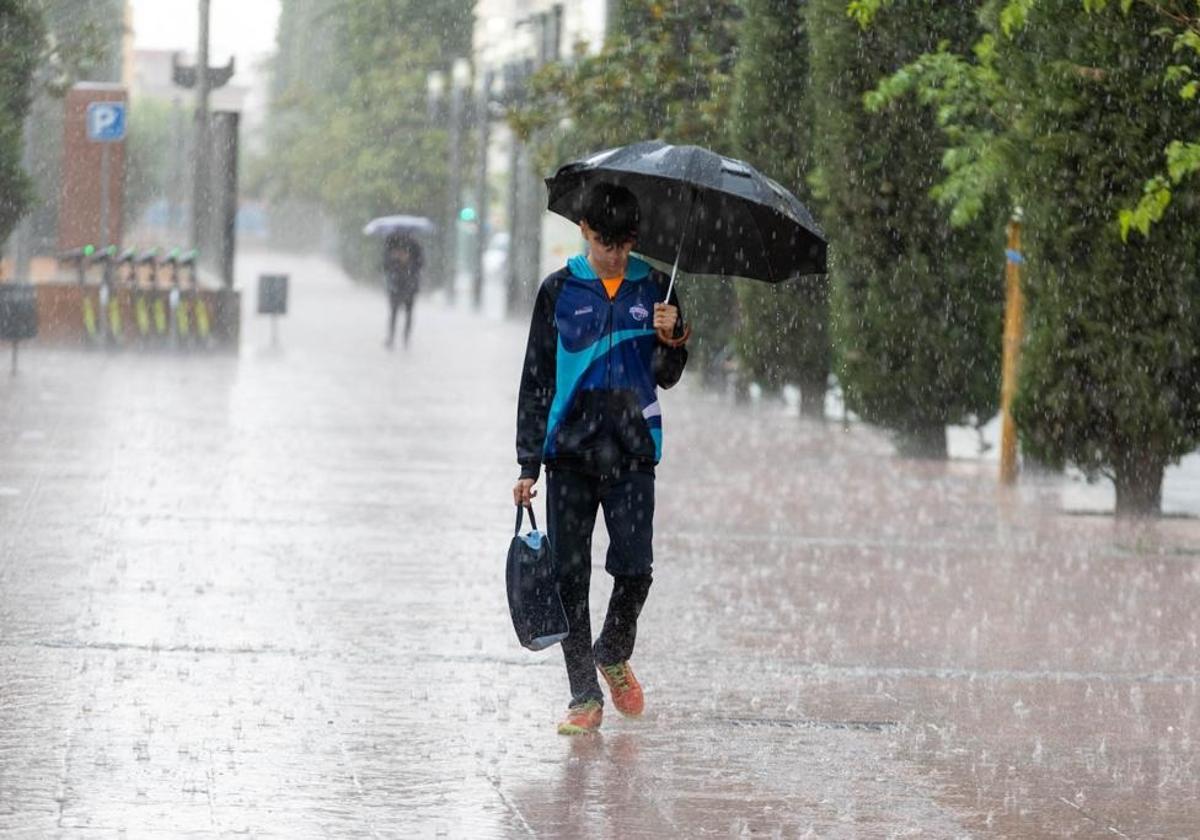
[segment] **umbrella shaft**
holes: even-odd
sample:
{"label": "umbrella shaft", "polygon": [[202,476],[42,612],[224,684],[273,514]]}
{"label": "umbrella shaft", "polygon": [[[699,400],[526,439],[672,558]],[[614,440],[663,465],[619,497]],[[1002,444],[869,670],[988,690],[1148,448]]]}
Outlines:
{"label": "umbrella shaft", "polygon": [[673,267],[664,303],[669,303],[671,295],[676,278],[683,248],[690,230],[692,217],[695,208],[696,200],[696,191],[692,190],[689,208]]}

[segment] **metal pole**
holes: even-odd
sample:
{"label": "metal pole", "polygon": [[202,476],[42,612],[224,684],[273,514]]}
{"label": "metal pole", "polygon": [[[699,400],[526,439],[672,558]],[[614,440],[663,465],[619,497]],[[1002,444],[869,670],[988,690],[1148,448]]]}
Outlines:
{"label": "metal pole", "polygon": [[192,238],[191,247],[198,250],[204,247],[207,228],[208,144],[207,130],[208,126],[209,72],[209,32],[210,0],[199,0],[199,35],[196,66],[195,148],[193,152],[195,161],[192,209]]}
{"label": "metal pole", "polygon": [[519,302],[520,276],[516,258],[521,229],[519,214],[519,175],[518,170],[520,155],[520,139],[510,131],[510,153],[509,157],[507,214],[509,238],[506,259],[506,310],[509,315],[517,314],[521,308]]}
{"label": "metal pole", "polygon": [[455,287],[457,263],[457,229],[459,206],[461,191],[461,144],[463,109],[463,92],[461,84],[456,80],[452,80],[451,87],[449,138],[449,193],[447,205],[447,223],[445,233],[445,256],[446,286],[449,301],[454,302],[456,295]]}
{"label": "metal pole", "polygon": [[[31,214],[28,210],[22,215],[14,239],[14,280],[30,282],[30,269],[32,257],[32,244],[33,228]],[[22,167],[26,173],[32,174],[33,115],[36,101],[31,106],[25,117],[22,134]]]}
{"label": "metal pole", "polygon": [[185,121],[181,101],[177,96],[172,99],[171,114],[171,134],[170,165],[167,230],[169,236],[172,241],[182,232],[183,222],[182,212],[185,205],[186,186],[184,146],[186,142],[185,131]]}
{"label": "metal pole", "polygon": [[1001,428],[1000,481],[1004,484],[1014,484],[1017,477],[1017,444],[1015,423],[1012,414],[1012,403],[1016,393],[1020,348],[1023,336],[1023,313],[1024,301],[1020,283],[1020,266],[1024,260],[1020,248],[1022,210],[1017,207],[1007,227],[1006,274],[1006,302],[1003,341],[1002,383],[1001,398]]}
{"label": "metal pole", "polygon": [[100,179],[100,202],[99,235],[97,241],[98,247],[103,248],[110,244],[109,233],[109,183],[110,177],[109,142],[101,142]]}
{"label": "metal pole", "polygon": [[479,310],[482,306],[484,275],[484,256],[487,244],[488,222],[490,215],[488,211],[488,154],[490,139],[490,91],[494,75],[492,71],[487,71],[484,76],[478,109],[479,131],[479,158],[477,166],[477,185],[476,214],[477,232],[474,257],[472,301],[474,308]]}
{"label": "metal pole", "polygon": [[11,375],[15,376],[18,372],[18,350],[19,342],[15,340],[12,343],[11,370]]}
{"label": "metal pole", "polygon": [[520,159],[520,169],[522,181],[520,196],[523,234],[522,238],[520,286],[521,306],[523,311],[531,310],[541,276],[542,215],[544,206],[543,183],[537,172],[533,158],[537,140],[536,135],[529,143],[524,145]]}

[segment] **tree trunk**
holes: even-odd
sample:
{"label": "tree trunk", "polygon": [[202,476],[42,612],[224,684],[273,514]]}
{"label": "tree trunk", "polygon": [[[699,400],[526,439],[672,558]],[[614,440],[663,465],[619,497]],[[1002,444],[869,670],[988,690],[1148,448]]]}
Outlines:
{"label": "tree trunk", "polygon": [[800,414],[802,418],[820,420],[825,420],[825,402],[827,383],[825,378],[804,381],[800,382]]}
{"label": "tree trunk", "polygon": [[1116,492],[1116,515],[1121,516],[1158,516],[1161,512],[1161,498],[1163,477],[1165,462],[1162,458],[1152,454],[1132,454],[1117,465],[1114,481]]}
{"label": "tree trunk", "polygon": [[919,429],[900,432],[897,437],[897,445],[899,453],[902,457],[945,460],[948,456],[946,430],[944,425],[936,424],[923,427]]}

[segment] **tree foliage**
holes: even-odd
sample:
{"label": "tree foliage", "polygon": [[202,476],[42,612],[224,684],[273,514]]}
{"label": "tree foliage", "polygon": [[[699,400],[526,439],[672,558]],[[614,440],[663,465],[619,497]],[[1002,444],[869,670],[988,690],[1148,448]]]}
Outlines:
{"label": "tree foliage", "polygon": [[[23,214],[33,214],[35,237],[53,242],[59,197],[58,180],[61,154],[62,116],[61,95],[79,79],[114,80],[119,78],[120,41],[123,34],[123,0],[0,0],[0,195],[0,248]],[[28,173],[22,166],[22,136],[27,120],[35,142],[26,150]]]}
{"label": "tree foliage", "polygon": [[940,176],[939,160],[942,149],[933,115],[915,101],[897,98],[878,114],[867,114],[861,98],[882,76],[944,43],[963,47],[974,39],[976,23],[957,3],[921,2],[905,4],[904,15],[886,16],[864,31],[847,16],[845,0],[815,0],[808,4],[815,153],[819,169],[814,180],[823,201],[823,220],[831,238],[835,335],[839,351],[838,370],[848,406],[869,420],[896,431],[903,452],[945,456],[945,424],[979,421],[991,415],[997,403],[999,371],[1000,242],[988,224],[954,230],[928,192]]}
{"label": "tree foliage", "polygon": [[434,70],[446,71],[455,57],[469,55],[473,4],[467,0],[362,0],[351,5],[324,0],[285,0],[282,4],[268,156],[254,167],[256,178],[273,198],[310,200],[326,210],[337,223],[344,262],[353,270],[376,257],[364,247],[360,233],[363,222],[379,214],[404,212],[440,218],[445,217],[446,133],[439,119],[431,118],[426,100],[427,75]]}
{"label": "tree foliage", "polygon": [[[917,90],[926,102],[937,104],[939,119],[956,148],[947,162],[948,178],[936,191],[938,198],[951,205],[955,222],[962,223],[977,213],[980,196],[1000,189],[999,174],[1011,166],[1011,152],[1021,146],[1007,142],[1013,128],[1021,122],[1014,108],[1020,108],[1021,92],[1005,88],[1003,77],[997,74],[997,50],[1010,48],[1032,19],[1045,18],[1047,11],[1063,8],[1057,0],[992,0],[981,5],[981,15],[991,23],[989,32],[973,46],[974,60],[943,48],[901,69],[878,88],[873,100],[876,105],[902,92]],[[1147,31],[1135,54],[1145,60],[1143,73],[1186,102],[1197,104],[1200,91],[1200,3],[1174,0],[1076,0],[1089,17],[1071,16],[1071,27],[1054,27],[1064,38],[1100,26],[1113,25],[1122,32],[1121,22],[1139,29],[1130,16],[1158,23]],[[1200,172],[1200,135],[1193,129],[1166,139],[1159,162],[1150,166],[1140,188],[1115,213],[1123,239],[1135,230],[1148,237],[1151,226],[1162,219],[1172,199],[1172,188]],[[851,0],[848,13],[866,27],[874,20],[893,0]],[[1084,77],[1098,68],[1077,67]],[[997,124],[1005,127],[998,137]]]}
{"label": "tree foliage", "polygon": [[32,100],[34,72],[41,58],[45,30],[39,7],[30,0],[0,0],[0,54],[0,170],[0,248],[6,240],[27,208],[31,193],[30,179],[22,168],[22,128]]}
{"label": "tree foliage", "polygon": [[125,193],[123,210],[127,224],[133,224],[150,203],[167,195],[171,175],[170,162],[173,139],[173,110],[171,105],[161,100],[143,98],[131,102],[125,152]]}
{"label": "tree foliage", "polygon": [[1163,31],[1161,4],[1140,2],[1121,9],[1069,0],[1031,0],[1021,3],[987,3],[981,9],[987,30],[969,56],[944,49],[923,56],[891,76],[871,98],[876,105],[894,101],[911,90],[934,109],[951,145],[944,159],[948,174],[935,191],[960,221],[971,219],[978,203],[995,196],[1026,207],[1030,317],[1016,415],[1025,449],[1052,464],[1074,464],[1090,474],[1108,475],[1116,484],[1119,511],[1153,511],[1159,508],[1163,468],[1200,443],[1200,315],[1195,304],[1200,287],[1194,220],[1200,199],[1186,182],[1183,163],[1170,201],[1160,202],[1153,236],[1129,238],[1129,209],[1164,148],[1200,132],[1200,117],[1193,104],[1164,83],[1176,61],[1172,35]]}
{"label": "tree foliage", "polygon": [[[812,196],[807,180],[812,169],[813,118],[809,89],[808,39],[802,4],[793,0],[744,0],[730,124],[737,154],[778,181],[811,206]],[[828,291],[824,285],[739,283],[737,289],[740,322],[735,342],[741,375],[773,391],[788,383],[800,385],[804,414],[823,417],[824,399],[830,368],[830,351]]]}

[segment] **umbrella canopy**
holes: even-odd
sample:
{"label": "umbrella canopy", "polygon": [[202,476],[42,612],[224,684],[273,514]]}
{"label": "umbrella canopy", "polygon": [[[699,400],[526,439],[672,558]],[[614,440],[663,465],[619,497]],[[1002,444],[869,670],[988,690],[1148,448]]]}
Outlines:
{"label": "umbrella canopy", "polygon": [[430,219],[421,216],[403,215],[390,215],[376,218],[370,221],[363,229],[363,234],[369,236],[385,236],[395,233],[424,234],[433,233],[437,228]]}
{"label": "umbrella canopy", "polygon": [[548,209],[577,223],[581,218],[583,198],[591,184],[605,182],[626,186],[639,199],[641,226],[636,251],[655,261],[673,265],[688,274],[734,276],[773,282],[826,272],[826,238],[807,208],[790,192],[746,163],[696,146],[674,146],[661,141],[647,141],[604,151],[564,165],[546,182],[549,192]]}

